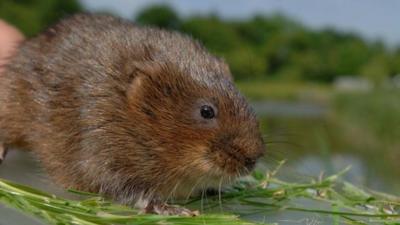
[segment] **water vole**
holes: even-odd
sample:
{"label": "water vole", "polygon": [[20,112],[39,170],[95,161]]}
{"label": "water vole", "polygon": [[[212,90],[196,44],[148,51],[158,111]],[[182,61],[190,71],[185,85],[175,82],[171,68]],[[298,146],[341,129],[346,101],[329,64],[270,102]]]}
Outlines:
{"label": "water vole", "polygon": [[187,210],[166,205],[164,201],[170,197],[185,197],[205,188],[217,187],[249,172],[265,150],[256,117],[247,102],[234,86],[228,66],[220,59],[207,52],[199,43],[184,35],[154,28],[138,27],[126,21],[111,16],[79,14],[62,21],[35,38],[24,42],[0,78],[0,153],[13,146],[32,150],[55,181],[69,188],[100,193],[122,202],[130,204],[137,202],[149,212],[164,214],[192,214]]}

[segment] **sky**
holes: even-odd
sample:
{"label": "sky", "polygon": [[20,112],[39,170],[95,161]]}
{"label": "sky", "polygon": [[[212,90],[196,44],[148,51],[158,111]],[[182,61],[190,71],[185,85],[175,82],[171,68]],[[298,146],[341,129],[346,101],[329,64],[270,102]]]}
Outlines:
{"label": "sky", "polygon": [[115,0],[111,1],[107,0],[80,0],[85,7],[90,11],[104,10],[114,12],[125,18],[132,18],[144,7],[157,3],[164,3],[169,5],[176,9],[181,15],[188,16],[195,14],[201,14],[216,13],[224,18],[244,19],[250,17],[255,14],[270,14],[279,12],[289,16],[302,23],[316,29],[323,28],[327,26],[336,28],[340,30],[351,31],[360,34],[370,40],[383,40],[387,45],[396,46],[400,45],[400,0]]}

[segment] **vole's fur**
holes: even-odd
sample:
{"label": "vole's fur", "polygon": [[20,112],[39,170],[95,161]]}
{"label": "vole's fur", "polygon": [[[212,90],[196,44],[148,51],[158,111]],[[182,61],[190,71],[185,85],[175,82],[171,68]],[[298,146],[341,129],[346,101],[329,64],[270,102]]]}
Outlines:
{"label": "vole's fur", "polygon": [[[256,117],[246,101],[233,85],[228,66],[221,60],[207,52],[199,43],[184,35],[152,28],[140,27],[111,16],[81,14],[62,21],[37,37],[27,41],[22,45],[0,78],[0,143],[5,149],[14,146],[32,150],[55,181],[69,188],[100,193],[126,203],[133,203],[139,199],[155,202],[171,197],[185,197],[203,188],[215,187],[251,170],[257,158],[261,156],[264,148]],[[216,111],[215,119],[203,119],[198,111],[202,105],[212,105]]]}

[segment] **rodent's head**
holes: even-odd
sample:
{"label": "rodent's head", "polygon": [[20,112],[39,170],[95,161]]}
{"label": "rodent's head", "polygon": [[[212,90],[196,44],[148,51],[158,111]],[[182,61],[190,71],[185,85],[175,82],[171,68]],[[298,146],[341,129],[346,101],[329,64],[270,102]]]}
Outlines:
{"label": "rodent's head", "polygon": [[[206,177],[209,185],[213,186],[217,182],[227,182],[239,176],[249,173],[255,165],[257,159],[264,154],[264,145],[255,114],[245,99],[234,86],[229,74],[204,75],[207,79],[203,80],[198,76],[193,77],[190,70],[186,71],[179,70],[174,64],[166,63],[146,62],[140,65],[131,81],[127,94],[131,117],[152,142],[155,146],[150,154],[168,171],[173,171],[177,177],[196,178]],[[219,69],[215,72],[224,72]]]}

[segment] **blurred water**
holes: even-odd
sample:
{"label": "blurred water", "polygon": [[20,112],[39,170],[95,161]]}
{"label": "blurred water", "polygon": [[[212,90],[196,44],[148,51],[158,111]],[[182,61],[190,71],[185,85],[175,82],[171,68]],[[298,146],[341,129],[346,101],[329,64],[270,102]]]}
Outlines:
{"label": "blurred water", "polygon": [[[39,163],[35,159],[29,152],[17,151],[11,150],[7,156],[6,160],[0,165],[0,178],[2,178],[13,181],[23,184],[31,186],[47,192],[53,193],[57,195],[67,197],[72,196],[64,190],[54,184],[49,180],[47,176],[40,167]],[[0,225],[34,225],[43,224],[38,220],[32,218],[32,217],[24,215],[15,210],[0,204]]]}
{"label": "blurred water", "polygon": [[[45,185],[49,183],[45,179],[45,177],[32,157],[27,153],[14,151],[10,151],[5,161],[0,166],[0,177],[3,178],[14,181],[24,184],[44,189],[44,190],[48,189],[52,190],[51,185]],[[35,225],[42,224],[41,222],[30,217],[22,214],[13,209],[8,208],[5,206],[0,204],[0,225],[20,225],[24,224],[29,225]]]}

